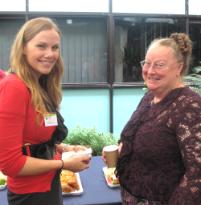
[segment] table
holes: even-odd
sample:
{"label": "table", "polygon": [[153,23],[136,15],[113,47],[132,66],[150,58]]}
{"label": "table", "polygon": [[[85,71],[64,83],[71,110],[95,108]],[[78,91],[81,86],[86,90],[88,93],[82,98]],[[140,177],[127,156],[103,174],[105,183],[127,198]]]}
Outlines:
{"label": "table", "polygon": [[[102,169],[105,165],[100,156],[96,156],[98,157],[92,157],[92,159],[90,163],[90,168],[81,172],[80,173],[81,182],[83,187],[84,192],[80,195],[74,196],[64,196],[63,199],[64,205],[121,205],[121,203],[120,188],[118,187],[112,188],[108,187],[105,181],[105,180]],[[7,201],[6,190],[2,190],[4,191],[0,191],[0,205],[8,205]]]}

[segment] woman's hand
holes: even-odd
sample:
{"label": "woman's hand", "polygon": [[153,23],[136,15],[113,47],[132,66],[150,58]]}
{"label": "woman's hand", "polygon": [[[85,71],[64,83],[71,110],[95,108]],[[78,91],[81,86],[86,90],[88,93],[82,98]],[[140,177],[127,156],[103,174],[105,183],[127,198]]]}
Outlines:
{"label": "woman's hand", "polygon": [[76,152],[83,151],[87,149],[87,147],[82,145],[73,145],[71,149],[72,149],[72,151]]}
{"label": "woman's hand", "polygon": [[87,149],[87,147],[82,145],[70,145],[63,143],[59,144],[57,144],[56,147],[56,151],[60,153],[60,154],[64,152],[75,151],[73,152],[83,151]]}
{"label": "woman's hand", "polygon": [[59,143],[61,144],[57,144],[55,145],[56,151],[60,153],[61,154],[64,152],[70,151],[70,146],[72,146],[64,143]]}
{"label": "woman's hand", "polygon": [[106,164],[106,158],[104,150],[102,148],[102,159]]}
{"label": "woman's hand", "polygon": [[85,155],[83,156],[73,156],[69,158],[63,159],[64,164],[63,169],[65,169],[69,170],[73,172],[79,172],[85,169],[89,168],[89,166],[91,158],[90,156]]}
{"label": "woman's hand", "polygon": [[123,143],[121,141],[119,144],[118,151],[119,155],[123,146]]}

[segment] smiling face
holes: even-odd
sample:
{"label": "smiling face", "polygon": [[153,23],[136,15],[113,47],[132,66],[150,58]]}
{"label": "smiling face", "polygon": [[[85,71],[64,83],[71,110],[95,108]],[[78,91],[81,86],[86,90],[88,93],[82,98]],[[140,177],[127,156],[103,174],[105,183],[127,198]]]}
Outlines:
{"label": "smiling face", "polygon": [[154,95],[157,96],[161,96],[158,98],[162,98],[166,96],[169,91],[178,87],[182,87],[181,76],[182,64],[178,62],[174,55],[172,48],[165,46],[161,46],[157,45],[155,46],[151,46],[146,54],[145,63],[142,69],[142,72],[143,78],[149,90],[153,91]]}
{"label": "smiling face", "polygon": [[45,30],[40,32],[36,35],[31,40],[27,42],[24,48],[24,54],[28,63],[38,76],[39,77],[42,75],[46,75],[50,73],[59,57],[60,53],[60,36],[56,30],[52,29],[48,29],[50,30]]}

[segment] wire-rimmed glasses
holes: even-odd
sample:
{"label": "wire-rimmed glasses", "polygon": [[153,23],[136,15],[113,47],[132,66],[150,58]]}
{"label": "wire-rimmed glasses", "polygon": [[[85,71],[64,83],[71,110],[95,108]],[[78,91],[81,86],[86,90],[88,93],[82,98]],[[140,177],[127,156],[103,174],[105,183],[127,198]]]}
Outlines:
{"label": "wire-rimmed glasses", "polygon": [[151,62],[149,61],[144,60],[140,62],[141,67],[144,69],[148,69],[152,67],[153,68],[157,70],[161,70],[167,67],[167,64],[162,61]]}

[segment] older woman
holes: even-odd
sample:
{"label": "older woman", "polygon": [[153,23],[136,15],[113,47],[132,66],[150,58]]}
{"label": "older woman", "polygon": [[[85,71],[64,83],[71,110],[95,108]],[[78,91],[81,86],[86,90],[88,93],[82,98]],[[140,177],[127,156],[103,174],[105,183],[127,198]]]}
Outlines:
{"label": "older woman", "polygon": [[122,189],[122,199],[124,205],[134,205],[138,204],[147,205],[193,205],[201,204],[201,97],[183,84],[182,77],[188,69],[192,51],[192,42],[186,34],[182,33],[174,33],[168,38],[157,39],[152,42],[148,49],[144,60],[141,62],[143,78],[147,86],[148,91],[141,101],[137,109],[133,114],[123,130],[121,135],[120,144],[121,149],[117,167],[117,171]]}

